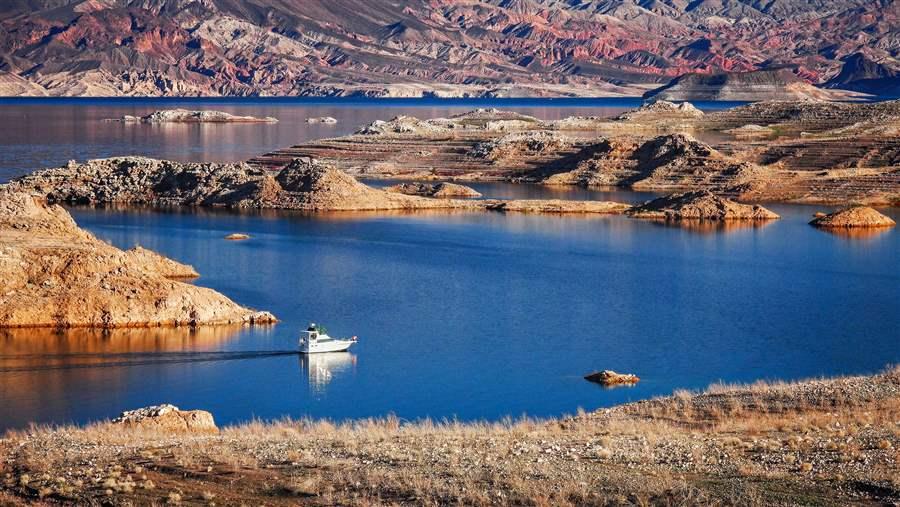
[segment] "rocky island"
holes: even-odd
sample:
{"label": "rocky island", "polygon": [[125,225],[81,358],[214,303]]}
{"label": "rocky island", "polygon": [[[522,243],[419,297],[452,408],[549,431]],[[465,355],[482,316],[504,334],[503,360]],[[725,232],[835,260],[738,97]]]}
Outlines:
{"label": "rocky island", "polygon": [[813,219],[809,224],[822,228],[831,228],[835,229],[848,228],[875,228],[892,227],[896,225],[895,221],[874,209],[864,206],[853,206],[828,214],[822,214]]}
{"label": "rocky island", "polygon": [[267,312],[259,312],[240,306],[218,292],[178,280],[198,276],[194,269],[140,247],[126,251],[113,247],[79,228],[65,210],[29,194],[0,189],[0,327],[92,327],[105,328],[161,326],[190,326],[237,323],[257,324],[274,322],[275,318]]}
{"label": "rocky island", "polygon": [[204,110],[202,111],[179,109],[172,110],[159,110],[144,116],[139,117],[127,115],[121,118],[110,120],[126,123],[140,123],[151,124],[174,123],[275,123],[279,121],[273,117],[267,117],[261,118],[250,116],[241,116],[219,111]]}
{"label": "rocky island", "polygon": [[730,221],[734,220],[763,221],[781,218],[777,214],[761,206],[742,204],[725,199],[710,192],[701,190],[692,192],[674,194],[649,201],[626,211],[628,215],[636,218],[657,219],[671,221],[696,220]]}

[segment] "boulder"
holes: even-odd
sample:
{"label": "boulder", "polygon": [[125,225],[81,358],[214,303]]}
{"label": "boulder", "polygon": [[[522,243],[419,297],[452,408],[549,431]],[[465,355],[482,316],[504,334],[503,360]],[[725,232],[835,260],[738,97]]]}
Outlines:
{"label": "boulder", "polygon": [[855,206],[836,211],[830,214],[817,214],[810,224],[817,227],[826,228],[871,228],[892,227],[897,223],[892,219],[870,207],[862,206]]}
{"label": "boulder", "polygon": [[629,384],[635,384],[641,379],[633,374],[621,374],[611,370],[604,370],[586,375],[584,378],[589,381],[598,383],[607,386]]}
{"label": "boulder", "polygon": [[251,237],[247,234],[239,233],[233,233],[224,237],[224,239],[233,241],[246,240],[250,238]]}
{"label": "boulder", "polygon": [[162,404],[164,405],[151,406],[124,412],[112,422],[116,424],[144,431],[157,431],[179,433],[218,433],[219,430],[215,423],[213,416],[210,412],[199,410],[183,411],[171,404]]}

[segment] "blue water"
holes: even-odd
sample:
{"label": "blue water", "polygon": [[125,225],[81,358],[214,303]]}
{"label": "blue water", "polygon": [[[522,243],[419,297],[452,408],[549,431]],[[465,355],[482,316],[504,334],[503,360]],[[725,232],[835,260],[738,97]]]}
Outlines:
{"label": "blue water", "polygon": [[[671,227],[616,216],[578,217],[483,213],[359,214],[235,213],[200,210],[161,211],[72,208],[77,223],[124,249],[138,244],[195,266],[202,275],[195,283],[221,291],[241,304],[274,312],[283,321],[272,327],[128,330],[109,332],[28,330],[0,331],[0,428],[22,427],[31,422],[84,422],[115,416],[122,410],[164,402],[212,411],[220,423],[287,416],[343,419],[394,414],[404,418],[498,419],[508,416],[555,416],[708,385],[719,380],[733,382],[875,372],[900,360],[900,232],[897,227],[860,238],[835,235],[807,226],[811,214],[825,207],[773,205],[784,218],[761,227],[696,229]],[[306,116],[347,115],[337,129],[352,130],[351,119],[392,117],[397,114],[446,115],[448,108],[415,105],[414,109],[282,104],[274,115],[291,118],[272,130],[230,130],[236,126],[132,129],[91,119],[156,109],[144,101],[64,103],[1,105],[0,169],[8,174],[44,163],[70,148],[81,154],[140,153],[190,158],[226,158],[274,144],[289,145],[291,136],[319,135],[301,122]],[[350,354],[302,359],[296,355],[252,357],[255,352],[295,350],[298,333],[310,320],[325,324],[334,335],[359,335],[360,341]],[[618,191],[568,190],[494,183],[474,185],[488,197],[608,198],[636,202],[651,195]],[[643,380],[633,388],[604,389],[581,378],[598,368],[637,373]],[[535,105],[543,118],[576,114],[574,110]],[[233,105],[242,114],[269,114],[269,104]],[[244,243],[223,241],[224,234],[247,232],[253,237]],[[17,108],[26,108],[18,133],[8,119]],[[899,221],[900,209],[885,210]],[[56,145],[43,149],[48,135]]]}
{"label": "blue water", "polygon": [[[107,336],[80,331],[63,337],[46,331],[10,331],[0,334],[0,397],[4,406],[0,426],[20,426],[30,421],[81,422],[115,415],[123,409],[164,402],[211,410],[220,422],[244,421],[254,417],[308,416],[340,419],[396,414],[403,418],[497,419],[509,415],[554,416],[672,392],[676,388],[701,388],[715,381],[735,382],[873,372],[900,360],[900,273],[897,269],[900,236],[895,229],[861,239],[832,235],[806,225],[813,207],[775,206],[785,218],[765,226],[711,231],[675,228],[619,217],[560,217],[492,214],[332,215],[199,213],[73,209],[77,222],[121,248],[139,244],[195,266],[203,276],[196,283],[219,290],[243,304],[272,311],[283,321],[270,328],[205,330],[191,336],[187,331],[120,331]],[[352,354],[304,361],[295,356],[209,361],[207,356],[172,356],[171,352],[289,350],[295,348],[298,331],[310,321],[322,322],[336,335],[360,335]],[[639,374],[641,382],[633,388],[605,389],[582,380],[584,373],[607,368]],[[226,242],[221,237],[235,230],[251,234],[249,242]],[[502,184],[480,187],[488,193],[504,193]],[[122,361],[146,361],[150,364],[116,365]],[[30,353],[38,356],[14,360],[13,355]],[[165,363],[177,357],[189,362]]]}
{"label": "blue water", "polygon": [[[410,115],[425,119],[461,113],[477,107],[497,107],[551,120],[574,115],[613,116],[641,105],[639,98],[575,99],[322,99],[286,98],[0,98],[0,182],[45,167],[58,166],[69,161],[123,155],[140,155],[180,161],[232,162],[246,160],[260,154],[314,139],[350,134],[361,126],[377,119],[389,119],[398,115]],[[271,116],[281,120],[274,124],[173,124],[157,125],[125,124],[103,120],[130,115],[141,116],[162,108],[214,109],[240,115]],[[306,118],[332,116],[338,120],[337,124],[306,124]],[[734,105],[726,102],[698,103],[704,109],[717,109]]]}

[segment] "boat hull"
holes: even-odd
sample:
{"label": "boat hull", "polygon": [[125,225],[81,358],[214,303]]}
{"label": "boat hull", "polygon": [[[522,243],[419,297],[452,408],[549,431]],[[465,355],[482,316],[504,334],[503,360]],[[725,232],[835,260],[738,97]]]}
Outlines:
{"label": "boat hull", "polygon": [[302,344],[299,351],[304,354],[326,353],[333,352],[340,352],[347,351],[355,342],[351,340],[328,340],[330,341],[310,344]]}

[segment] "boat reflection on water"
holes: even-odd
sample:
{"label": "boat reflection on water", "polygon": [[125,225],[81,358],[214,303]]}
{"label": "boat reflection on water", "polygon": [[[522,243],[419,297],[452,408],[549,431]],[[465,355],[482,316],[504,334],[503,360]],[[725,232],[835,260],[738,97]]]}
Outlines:
{"label": "boat reflection on water", "polygon": [[320,395],[325,393],[327,386],[335,376],[344,374],[356,368],[356,356],[348,352],[335,352],[331,353],[301,354],[300,359],[301,370],[308,376],[310,391],[315,394]]}

